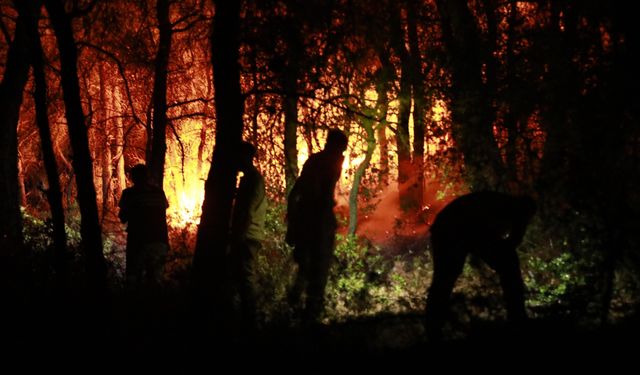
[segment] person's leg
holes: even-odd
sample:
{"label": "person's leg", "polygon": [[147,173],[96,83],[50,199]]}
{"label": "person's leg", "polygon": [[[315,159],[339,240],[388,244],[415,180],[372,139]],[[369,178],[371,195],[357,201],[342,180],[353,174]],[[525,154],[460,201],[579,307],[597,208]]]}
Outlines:
{"label": "person's leg", "polygon": [[524,284],[521,273],[518,256],[516,250],[512,248],[497,247],[491,254],[489,251],[483,259],[499,276],[508,315],[508,319],[512,322],[521,322],[526,319],[524,292]]}
{"label": "person's leg", "polygon": [[255,325],[256,311],[256,297],[252,282],[253,266],[253,259],[261,247],[260,242],[248,240],[243,245],[240,254],[241,258],[239,287],[239,291],[241,299],[241,309],[243,317],[247,324]]}
{"label": "person's leg", "polygon": [[330,268],[330,256],[325,255],[312,260],[312,263],[309,272],[309,277],[307,291],[307,298],[305,312],[305,319],[311,322],[317,320],[321,315],[324,309],[324,298],[325,290],[328,279]]}
{"label": "person's leg", "polygon": [[449,246],[445,243],[438,243],[437,241],[433,244],[432,255],[433,253],[434,270],[431,284],[429,288],[426,304],[425,315],[425,330],[430,340],[441,340],[442,328],[446,319],[449,309],[449,300],[456,281],[463,269],[467,253],[461,247],[461,245],[453,246]]}
{"label": "person's leg", "polygon": [[310,250],[312,257],[310,264],[307,291],[307,302],[305,312],[305,319],[311,322],[316,321],[323,314],[325,300],[324,296],[326,287],[333,258],[335,237],[335,230],[332,226],[331,230],[327,230],[326,235],[318,239]]}
{"label": "person's leg", "polygon": [[308,283],[309,263],[310,263],[308,249],[299,245],[294,250],[294,261],[297,263],[298,267],[294,282],[288,293],[288,300],[290,307],[295,309],[299,307],[302,294],[306,288]]}
{"label": "person's leg", "polygon": [[157,288],[161,285],[164,278],[164,268],[168,251],[168,245],[161,242],[157,242],[146,245],[144,257],[145,259],[145,281],[148,286],[152,288]]}
{"label": "person's leg", "polygon": [[125,280],[126,289],[130,292],[138,291],[142,282],[143,264],[142,254],[143,250],[141,247],[140,243],[130,236],[127,237],[126,257]]}

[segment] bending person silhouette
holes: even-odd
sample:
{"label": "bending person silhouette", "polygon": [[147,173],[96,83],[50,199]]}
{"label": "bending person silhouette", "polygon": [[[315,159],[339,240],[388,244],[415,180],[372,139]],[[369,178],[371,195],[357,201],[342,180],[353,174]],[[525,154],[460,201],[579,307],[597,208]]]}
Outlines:
{"label": "bending person silhouette", "polygon": [[261,247],[261,243],[264,238],[264,226],[267,203],[265,193],[265,185],[264,178],[253,164],[253,159],[256,151],[254,145],[242,141],[238,154],[238,168],[242,175],[236,194],[233,209],[231,225],[231,241],[230,260],[231,280],[234,292],[240,296],[240,307],[243,318],[247,324],[255,325],[256,301],[250,278],[252,271],[252,261],[256,253]]}
{"label": "bending person silhouette", "polygon": [[439,339],[449,307],[449,299],[456,281],[461,273],[468,254],[474,254],[490,266],[499,276],[507,311],[509,322],[521,322],[526,319],[524,300],[524,287],[516,249],[522,241],[527,226],[536,210],[536,204],[531,197],[517,197],[506,194],[486,191],[467,194],[454,200],[438,213],[430,229],[434,267],[432,281],[428,294],[426,308],[426,330],[431,339]]}
{"label": "bending person silhouette", "polygon": [[148,175],[147,167],[142,164],[137,164],[129,171],[133,186],[124,190],[119,203],[120,210],[119,215],[120,221],[127,224],[126,267],[126,283],[128,288],[132,290],[138,290],[142,287],[157,287],[162,279],[165,259],[168,251],[168,233],[166,219],[167,199],[162,189],[151,184]]}
{"label": "bending person silhouette", "polygon": [[289,245],[294,246],[293,257],[298,266],[298,270],[294,284],[289,293],[289,302],[295,309],[300,305],[302,294],[306,294],[306,302],[303,312],[303,320],[308,321],[316,321],[324,309],[324,294],[333,255],[337,222],[333,209],[335,205],[334,190],[341,173],[344,152],[347,147],[348,139],[342,131],[336,129],[329,131],[324,149],[318,153],[312,154],[306,162],[288,197],[287,217],[288,223],[286,240]]}

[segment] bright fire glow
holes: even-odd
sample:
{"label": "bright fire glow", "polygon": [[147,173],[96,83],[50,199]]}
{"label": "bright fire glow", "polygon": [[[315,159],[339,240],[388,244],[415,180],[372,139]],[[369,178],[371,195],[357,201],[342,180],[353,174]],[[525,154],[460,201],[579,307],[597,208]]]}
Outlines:
{"label": "bright fire glow", "polygon": [[185,227],[191,224],[199,225],[202,204],[204,197],[204,188],[199,191],[189,192],[181,192],[178,197],[176,206],[171,217],[174,224],[181,227]]}
{"label": "bright fire glow", "polygon": [[350,160],[350,158],[347,154],[344,159],[342,167],[343,171],[351,169],[356,169],[364,160],[366,156],[367,155],[362,155],[358,156],[353,159]]}
{"label": "bright fire glow", "polygon": [[[205,137],[207,141],[201,153],[202,160],[198,164],[198,150],[202,137],[202,122],[190,120],[182,122],[179,126],[180,142],[182,146],[174,139],[168,138],[164,188],[170,206],[168,210],[169,221],[173,226],[182,228],[198,225],[200,218],[201,208],[204,197],[204,182],[210,165],[208,161],[213,149],[213,130],[209,130]],[[337,196],[348,196],[353,182],[353,176],[357,168],[365,160],[366,144],[361,135],[357,134],[360,124],[354,123],[350,127],[352,131],[342,167],[342,174],[335,192]],[[321,150],[326,138],[326,132],[321,131],[314,139],[311,151],[303,134],[299,132],[297,145],[298,153],[298,167],[300,171],[310,154]],[[258,168],[264,172],[267,183],[273,183],[282,178],[283,168],[276,162],[272,168],[266,166],[278,159],[279,155],[274,155],[276,159],[257,160]],[[429,156],[451,142],[446,134],[443,138],[433,137],[426,139],[425,150]],[[436,122],[445,121],[449,114],[444,101],[438,100],[431,109],[431,121]],[[378,146],[372,155],[371,166],[376,169],[380,162],[380,151]],[[397,164],[394,158],[395,154],[392,147],[389,153],[391,177],[395,173]],[[392,122],[397,121],[394,110],[397,106],[397,102],[392,102],[388,120]],[[387,138],[392,146],[394,134],[387,128]],[[374,94],[368,93],[367,100],[375,99]],[[410,139],[413,136],[410,123]],[[282,142],[276,138],[273,142]]]}
{"label": "bright fire glow", "polygon": [[205,145],[202,151],[202,160],[198,169],[198,148],[200,148],[202,124],[196,121],[186,121],[180,125],[181,142],[184,150],[184,156],[177,141],[173,139],[168,139],[167,146],[167,159],[165,171],[164,189],[169,202],[168,219],[173,226],[183,228],[198,224],[200,220],[201,209],[204,196],[204,183],[210,164],[206,159],[211,155],[213,146],[212,141]]}

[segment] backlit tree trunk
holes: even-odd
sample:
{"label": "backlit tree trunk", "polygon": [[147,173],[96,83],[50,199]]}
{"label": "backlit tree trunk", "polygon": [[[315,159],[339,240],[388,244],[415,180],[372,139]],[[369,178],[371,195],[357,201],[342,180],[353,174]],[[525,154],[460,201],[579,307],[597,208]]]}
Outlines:
{"label": "backlit tree trunk", "polygon": [[102,220],[112,205],[111,198],[112,161],[110,128],[111,120],[109,119],[107,95],[106,80],[104,67],[104,63],[100,62],[98,67],[99,73],[99,81],[100,99],[101,103],[98,110],[100,128],[100,138],[103,142],[101,147],[102,151],[100,154],[101,168],[102,206]]}
{"label": "backlit tree trunk", "polygon": [[285,93],[284,98],[284,113],[285,117],[284,122],[284,143],[285,171],[286,189],[288,192],[292,188],[298,173],[297,146],[297,128],[298,124],[297,115],[297,107],[296,82],[296,77],[289,75],[295,72],[285,71],[283,80],[283,84]]}
{"label": "backlit tree trunk", "polygon": [[89,148],[85,116],[82,109],[77,67],[77,52],[70,18],[60,0],[44,0],[55,33],[60,54],[61,80],[68,130],[73,156],[72,163],[75,174],[79,205],[81,216],[81,228],[82,244],[85,258],[88,281],[91,288],[98,293],[97,297],[104,292],[106,285],[106,268],[104,256],[102,250],[102,241],[96,199],[96,193],[93,178],[93,168]]}
{"label": "backlit tree trunk", "polygon": [[65,220],[59,176],[59,172],[52,142],[48,113],[47,86],[43,57],[43,51],[38,30],[38,19],[40,12],[41,1],[36,1],[29,10],[28,29],[32,66],[35,85],[34,98],[37,124],[39,133],[43,160],[48,182],[47,199],[50,207],[53,227],[54,261],[54,265],[58,287],[66,289],[69,276],[66,241]]}
{"label": "backlit tree trunk", "polygon": [[151,158],[148,162],[151,176],[154,182],[161,187],[163,186],[164,168],[167,148],[166,143],[167,111],[167,87],[168,69],[171,46],[172,33],[169,10],[170,4],[169,0],[158,0],[156,9],[159,26],[159,43],[155,61],[155,73],[152,99],[153,103],[153,120]]}
{"label": "backlit tree trunk", "polygon": [[201,219],[197,235],[196,247],[193,262],[193,272],[197,302],[204,304],[203,311],[212,313],[207,319],[213,319],[214,327],[219,327],[226,320],[229,306],[229,302],[226,296],[226,249],[228,242],[229,223],[236,180],[236,172],[234,151],[241,141],[243,126],[243,101],[240,88],[239,49],[239,22],[240,2],[231,1],[214,1],[215,9],[215,18],[213,22],[211,42],[214,79],[216,118],[216,139],[211,166],[205,185],[205,197],[203,202]]}
{"label": "backlit tree trunk", "polygon": [[348,234],[354,235],[357,227],[358,217],[357,219],[358,205],[358,195],[362,178],[369,166],[376,146],[375,132],[374,127],[374,120],[363,117],[361,125],[365,130],[367,137],[366,141],[367,143],[365,158],[361,164],[357,167],[349,197],[349,219]]}
{"label": "backlit tree trunk", "polygon": [[302,47],[296,30],[291,30],[291,25],[286,31],[286,36],[287,50],[285,60],[285,66],[281,74],[282,87],[284,92],[283,102],[284,118],[284,150],[285,170],[286,192],[290,191],[298,175],[298,160],[297,139],[298,117],[298,80],[300,73],[300,66],[299,62],[302,54]]}
{"label": "backlit tree trunk", "polygon": [[[197,176],[201,176],[202,168],[205,157],[204,153],[207,142],[207,129],[211,123],[210,119],[204,118],[202,126],[200,132],[200,139],[198,144],[197,155]],[[206,98],[210,98],[213,94],[213,81],[211,76],[207,75],[206,79],[207,85],[207,89]],[[207,102],[206,106],[208,107],[211,105]]]}
{"label": "backlit tree trunk", "polygon": [[[123,191],[126,187],[125,165],[124,150],[124,127],[122,118],[118,117],[115,118],[115,154],[114,158],[116,169],[116,181],[114,193],[118,200],[121,196]],[[120,96],[118,88],[115,84],[112,90],[112,101],[114,110],[118,113],[121,113],[120,102],[119,103]]]}
{"label": "backlit tree trunk", "polygon": [[389,91],[393,80],[394,74],[393,66],[390,61],[388,53],[384,47],[378,47],[378,56],[381,63],[381,68],[378,72],[376,87],[378,98],[378,107],[380,111],[378,115],[380,122],[377,128],[377,132],[380,156],[379,175],[379,181],[385,188],[388,184],[389,172],[389,147],[386,133],[388,125],[387,118],[389,106]]}
{"label": "backlit tree trunk", "polygon": [[437,6],[441,19],[441,24],[444,43],[451,60],[452,134],[457,146],[463,153],[468,182],[472,190],[496,189],[503,174],[498,150],[492,131],[493,121],[495,116],[489,95],[482,78],[483,70],[478,50],[482,45],[475,19],[468,7],[466,0],[436,0]]}
{"label": "backlit tree trunk", "polygon": [[28,56],[28,41],[24,14],[19,14],[13,40],[9,47],[3,78],[0,84],[0,192],[0,260],[2,267],[7,266],[10,259],[19,253],[22,247],[22,223],[19,203],[20,197],[18,182],[18,154],[17,129],[24,88],[27,82],[29,69]]}
{"label": "backlit tree trunk", "polygon": [[415,208],[416,204],[410,193],[408,184],[412,174],[410,138],[409,135],[409,122],[411,111],[411,63],[409,53],[406,48],[404,30],[401,18],[401,9],[396,3],[391,6],[393,12],[391,18],[391,36],[393,49],[400,59],[400,85],[398,97],[399,104],[398,113],[398,121],[396,135],[396,142],[398,161],[398,184],[400,201],[400,205],[403,210],[409,210]]}
{"label": "backlit tree trunk", "polygon": [[414,0],[407,0],[407,17],[408,41],[411,59],[411,77],[413,104],[414,108],[413,113],[413,128],[414,132],[412,162],[413,166],[411,170],[412,180],[415,179],[415,183],[410,186],[408,194],[416,208],[420,209],[422,206],[424,183],[424,152],[425,130],[425,121],[427,106],[425,87],[425,77],[422,70],[422,61],[418,38],[417,25],[417,8]]}

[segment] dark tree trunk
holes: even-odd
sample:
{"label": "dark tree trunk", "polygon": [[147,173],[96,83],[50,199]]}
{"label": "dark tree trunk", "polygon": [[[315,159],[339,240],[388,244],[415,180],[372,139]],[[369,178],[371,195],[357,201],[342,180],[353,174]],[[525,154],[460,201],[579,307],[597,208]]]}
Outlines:
{"label": "dark tree trunk", "polygon": [[[200,139],[198,144],[197,155],[197,176],[201,176],[202,168],[205,156],[204,154],[207,142],[207,130],[210,125],[210,119],[205,118],[200,132]],[[213,79],[211,76],[207,76],[207,89],[206,98],[210,98],[213,94]],[[209,108],[210,104],[208,103],[204,105],[206,105],[206,112],[209,113]]]}
{"label": "dark tree trunk", "polygon": [[400,85],[398,98],[399,102],[398,117],[398,122],[396,134],[396,142],[398,161],[398,184],[400,201],[400,205],[403,210],[410,210],[415,208],[415,203],[409,191],[407,184],[411,177],[412,172],[409,130],[409,122],[411,111],[411,63],[409,53],[406,48],[405,39],[405,35],[401,17],[401,8],[396,4],[392,4],[391,29],[392,46],[400,60]]}
{"label": "dark tree trunk", "polygon": [[296,84],[297,78],[292,75],[294,71],[285,71],[283,79],[283,84],[285,92],[284,103],[284,144],[285,170],[286,192],[290,191],[298,174],[298,168],[297,131],[298,122],[297,118],[298,110],[297,105]]}
{"label": "dark tree trunk", "polygon": [[[518,181],[518,155],[517,142],[519,135],[519,116],[521,115],[518,110],[523,105],[511,99],[506,106],[504,117],[504,126],[508,134],[508,136],[505,153],[506,165],[505,167],[508,180],[516,184]],[[515,32],[514,32],[516,20],[517,6],[515,2],[510,5],[508,20],[505,63],[506,67],[507,97],[510,98],[516,97],[514,85],[516,79],[514,62]],[[520,189],[515,185],[512,192],[516,192]]]}
{"label": "dark tree trunk", "polygon": [[379,175],[378,182],[384,186],[388,185],[389,171],[389,152],[388,141],[386,133],[388,125],[387,119],[389,104],[388,94],[394,78],[394,68],[390,61],[387,49],[383,47],[378,49],[378,54],[381,64],[381,68],[378,72],[376,87],[378,98],[377,106],[379,110],[378,115],[380,122],[377,128],[377,132],[380,156]]}
{"label": "dark tree trunk", "polygon": [[450,58],[452,83],[452,134],[457,145],[464,157],[468,182],[472,190],[496,189],[503,174],[499,153],[493,134],[493,123],[495,114],[489,93],[482,79],[482,63],[481,54],[483,46],[481,42],[474,18],[465,0],[436,0],[437,6],[440,15],[444,43]]}
{"label": "dark tree trunk", "polygon": [[170,4],[169,0],[158,0],[156,9],[159,26],[159,43],[155,61],[155,77],[152,97],[153,105],[153,120],[151,158],[149,161],[149,168],[152,179],[159,187],[163,187],[163,181],[166,152],[166,129],[168,121],[167,118],[167,89],[168,69],[172,35],[169,10]]}
{"label": "dark tree trunk", "polygon": [[25,16],[24,12],[20,12],[17,22],[14,37],[9,47],[3,78],[0,86],[0,207],[0,289],[14,283],[20,272],[16,266],[17,257],[21,255],[23,242],[18,181],[18,154],[17,129],[24,88],[27,82],[29,69],[28,58],[28,43]]}
{"label": "dark tree trunk", "polygon": [[[115,197],[122,197],[122,192],[126,187],[125,165],[124,150],[124,126],[122,118],[118,117],[115,120],[115,154],[114,158],[116,169],[116,180],[114,192]],[[111,92],[112,98],[112,106],[117,113],[122,113],[119,110],[119,94],[117,86],[114,85]]]}
{"label": "dark tree trunk", "polygon": [[282,83],[284,94],[284,101],[283,106],[285,119],[284,120],[284,146],[285,170],[286,192],[290,191],[298,175],[298,157],[297,142],[298,112],[298,79],[300,72],[300,68],[299,61],[302,55],[302,46],[299,39],[298,30],[292,30],[289,28],[286,33],[286,37],[287,49],[285,67],[282,73]]}
{"label": "dark tree trunk", "polygon": [[217,119],[216,126],[216,140],[211,165],[205,186],[205,192],[193,263],[193,272],[196,303],[202,307],[200,313],[211,313],[206,319],[212,319],[215,328],[224,328],[223,324],[228,316],[229,301],[226,292],[226,249],[228,242],[229,223],[236,180],[236,170],[234,160],[234,151],[241,141],[243,125],[243,100],[240,89],[239,54],[239,21],[240,3],[233,1],[213,1],[216,9],[212,30],[212,61],[214,76],[215,102]]}
{"label": "dark tree trunk", "polygon": [[99,64],[99,87],[101,104],[98,109],[100,128],[100,138],[102,142],[101,163],[102,197],[102,221],[110,208],[112,206],[111,199],[112,185],[111,187],[112,173],[112,160],[111,145],[112,141],[109,130],[111,121],[109,119],[107,93],[104,65],[102,61]]}
{"label": "dark tree trunk", "polygon": [[424,185],[424,154],[425,132],[425,120],[427,109],[427,104],[425,86],[425,79],[422,68],[422,61],[419,44],[417,28],[417,8],[414,0],[407,0],[407,23],[408,37],[411,59],[411,77],[414,109],[413,112],[413,128],[414,132],[412,162],[413,166],[411,171],[415,182],[410,188],[408,193],[414,203],[419,210],[422,206]]}
{"label": "dark tree trunk", "polygon": [[[254,94],[252,102],[251,125],[251,135],[250,142],[257,146],[259,141],[258,136],[259,127],[260,103],[260,97],[258,94]],[[252,84],[253,88],[257,88],[259,84],[258,81],[258,75],[257,52],[255,48],[253,48],[250,53],[251,69]]]}
{"label": "dark tree trunk", "polygon": [[572,58],[575,52],[576,32],[576,14],[567,7],[561,8],[559,2],[551,2],[551,42],[549,47],[554,60],[550,65],[546,79],[548,91],[542,93],[544,99],[541,112],[546,133],[540,176],[537,186],[540,191],[557,197],[558,201],[571,201],[570,196],[574,195],[569,186],[572,165],[571,160],[570,150],[577,148],[578,138],[578,132],[570,113],[571,108],[576,108],[576,94],[580,86],[577,68],[573,65]]}
{"label": "dark tree trunk", "polygon": [[43,160],[48,182],[47,197],[51,212],[53,228],[54,262],[54,267],[58,287],[66,289],[69,275],[66,241],[65,220],[58,169],[53,146],[48,115],[47,83],[44,68],[43,51],[38,30],[38,21],[41,2],[37,1],[29,11],[28,30],[32,66],[35,85],[34,98],[37,124],[40,138]]}
{"label": "dark tree trunk", "polygon": [[354,235],[357,227],[358,197],[359,190],[362,178],[364,175],[370,164],[376,145],[375,133],[373,120],[364,118],[362,120],[362,126],[365,130],[367,135],[367,146],[365,158],[361,164],[357,167],[349,197],[349,218],[348,235]]}
{"label": "dark tree trunk", "polygon": [[69,137],[74,156],[72,162],[75,174],[78,193],[78,200],[81,216],[81,233],[87,273],[90,288],[97,293],[94,297],[98,297],[105,291],[106,283],[106,268],[104,256],[102,250],[102,241],[96,199],[96,192],[93,179],[92,162],[90,154],[85,117],[82,109],[77,67],[77,54],[70,17],[65,11],[63,3],[58,0],[45,0],[45,5],[55,33],[60,54],[61,77]]}

